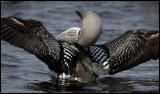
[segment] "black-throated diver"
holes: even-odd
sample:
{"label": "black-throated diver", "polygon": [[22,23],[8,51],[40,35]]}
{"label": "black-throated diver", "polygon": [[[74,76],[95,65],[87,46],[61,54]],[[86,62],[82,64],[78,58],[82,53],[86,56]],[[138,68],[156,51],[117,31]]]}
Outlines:
{"label": "black-throated diver", "polygon": [[[153,31],[147,32],[140,30],[130,30],[116,39],[101,45],[93,45],[98,40],[102,27],[100,18],[92,12],[86,12],[82,14],[78,11],[77,14],[81,17],[82,21],[82,30],[79,28],[73,28],[69,29],[58,36],[57,39],[49,33],[46,29],[40,22],[33,20],[25,20],[15,17],[1,18],[1,36],[2,40],[4,40],[17,47],[22,48],[27,51],[36,56],[41,60],[48,65],[49,69],[57,73],[58,77],[64,78],[64,73],[72,76],[76,76],[82,78],[86,77],[91,78],[93,74],[95,76],[107,74],[113,74],[130,68],[142,63],[151,59],[159,59],[159,31]],[[74,37],[67,37],[72,35]],[[85,75],[84,73],[90,73]],[[78,59],[78,64],[77,62]]]}

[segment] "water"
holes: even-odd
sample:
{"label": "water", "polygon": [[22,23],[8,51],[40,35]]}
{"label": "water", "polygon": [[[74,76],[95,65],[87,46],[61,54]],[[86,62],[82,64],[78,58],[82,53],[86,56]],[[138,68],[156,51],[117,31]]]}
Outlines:
{"label": "water", "polygon": [[[80,19],[74,11],[77,10],[82,12],[90,10],[94,12],[99,15],[102,20],[103,24],[103,31],[97,43],[98,44],[104,43],[116,38],[118,36],[128,30],[136,29],[159,30],[159,2],[139,1],[115,1],[90,1],[86,2],[80,1],[73,2],[75,1],[59,1],[49,2],[43,1],[36,2],[38,1],[30,1],[26,2],[22,1],[12,2],[7,2],[3,1],[1,4],[1,17],[14,16],[26,19],[31,18],[39,21],[43,23],[46,28],[55,36],[56,36],[65,30],[74,26],[80,27]],[[63,85],[57,84],[53,78],[51,77],[50,72],[47,66],[33,55],[30,54],[22,49],[14,47],[3,41],[1,41],[1,93],[8,93],[10,92],[15,93],[28,93],[32,92],[36,93],[53,92],[70,92],[74,93],[95,92],[128,92],[159,92],[159,60],[154,60],[148,61],[140,65],[129,70],[118,73],[114,75],[107,75],[109,76],[102,75],[98,80],[99,84],[87,84],[79,85],[71,83],[67,83]]]}

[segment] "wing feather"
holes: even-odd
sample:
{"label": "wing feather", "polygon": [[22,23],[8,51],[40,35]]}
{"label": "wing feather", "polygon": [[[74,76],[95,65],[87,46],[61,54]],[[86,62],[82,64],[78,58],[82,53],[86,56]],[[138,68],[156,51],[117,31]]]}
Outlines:
{"label": "wing feather", "polygon": [[[54,53],[55,56],[53,56],[58,58],[56,60],[60,59],[60,44],[56,41],[55,37],[51,35],[41,23],[37,21],[29,19],[30,20],[23,20],[19,18],[13,17],[8,17],[6,18],[1,18],[1,39],[5,41],[6,41],[12,45],[16,46],[17,47],[22,48],[27,51],[36,56],[47,64],[47,63],[44,57],[48,54],[50,53]],[[49,46],[51,46],[55,49],[53,50],[49,50]],[[58,51],[53,51],[56,49]],[[46,42],[48,43],[45,43]],[[50,43],[51,42],[53,43]],[[51,44],[48,44],[49,43]]]}
{"label": "wing feather", "polygon": [[[19,18],[13,17],[8,17],[6,18],[1,18],[1,39],[17,47],[22,48],[32,54],[36,56],[41,60],[48,65],[49,69],[52,70],[58,74],[58,75],[64,72],[65,73],[73,75],[75,73],[76,61],[76,52],[69,44],[57,41],[53,35],[49,33],[45,27],[39,22],[31,19],[25,20]],[[68,53],[64,51],[67,49],[69,50],[69,53]],[[68,55],[69,54],[69,57],[65,57]]]}
{"label": "wing feather", "polygon": [[[128,69],[145,62],[150,60],[152,59],[157,60],[155,59],[159,59],[159,31],[149,31],[149,32],[138,30],[130,30],[116,39],[104,44],[111,52],[110,53],[111,56],[109,58],[110,66],[110,74],[113,74],[121,71],[124,70]],[[122,40],[124,41],[121,41]],[[117,44],[118,43],[120,44]]]}

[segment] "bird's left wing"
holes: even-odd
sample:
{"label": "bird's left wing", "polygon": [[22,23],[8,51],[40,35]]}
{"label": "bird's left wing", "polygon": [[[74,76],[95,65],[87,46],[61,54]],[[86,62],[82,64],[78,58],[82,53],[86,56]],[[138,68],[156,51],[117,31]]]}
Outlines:
{"label": "bird's left wing", "polygon": [[154,59],[154,60],[159,59],[159,31],[154,31],[136,30],[130,30],[116,39],[110,42],[103,44],[108,48],[112,51],[112,52],[109,58],[108,59],[109,65],[108,65],[110,70],[110,74],[113,74],[136,66],[149,60]]}
{"label": "bird's left wing", "polygon": [[[92,65],[91,67],[87,67],[85,68],[98,75],[114,74],[121,71],[126,70],[140,64],[150,60],[152,59],[157,60],[155,59],[159,59],[159,31],[149,31],[149,32],[142,30],[130,30],[128,31],[117,38],[111,41],[101,45],[94,45],[84,49],[84,52],[87,54],[84,58],[84,55],[78,57],[81,57],[80,63],[85,66],[88,64],[88,66]],[[86,62],[88,63],[84,63],[85,62]]]}
{"label": "bird's left wing", "polygon": [[1,18],[1,39],[8,42],[10,44],[23,49],[32,54],[36,56],[41,60],[48,65],[49,68],[59,74],[63,73],[72,74],[75,72],[75,68],[76,64],[75,62],[76,58],[76,52],[68,43],[62,42],[57,41],[53,35],[49,33],[45,27],[38,21],[33,20],[31,19],[25,20],[15,17],[8,17],[6,18]]}

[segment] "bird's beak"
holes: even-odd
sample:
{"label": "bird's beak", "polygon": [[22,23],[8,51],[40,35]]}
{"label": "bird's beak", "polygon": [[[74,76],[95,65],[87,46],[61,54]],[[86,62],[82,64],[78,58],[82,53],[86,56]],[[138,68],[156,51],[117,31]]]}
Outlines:
{"label": "bird's beak", "polygon": [[80,18],[83,19],[82,14],[83,13],[78,12],[80,11],[75,11]]}

